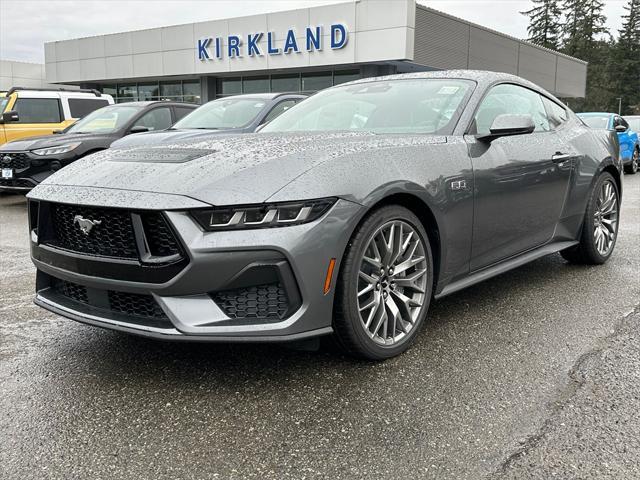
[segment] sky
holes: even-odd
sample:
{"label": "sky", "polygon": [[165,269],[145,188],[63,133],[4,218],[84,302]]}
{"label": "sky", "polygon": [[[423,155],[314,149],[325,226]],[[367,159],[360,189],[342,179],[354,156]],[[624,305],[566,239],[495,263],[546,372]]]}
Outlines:
{"label": "sky", "polygon": [[[0,0],[0,59],[44,63],[43,44],[48,41],[60,40],[133,30],[224,18],[335,3],[341,0]],[[519,12],[530,8],[531,2],[527,0],[417,0],[422,4],[519,38],[527,38],[528,19]],[[626,0],[604,0],[609,29],[615,36],[621,25],[621,17]]]}

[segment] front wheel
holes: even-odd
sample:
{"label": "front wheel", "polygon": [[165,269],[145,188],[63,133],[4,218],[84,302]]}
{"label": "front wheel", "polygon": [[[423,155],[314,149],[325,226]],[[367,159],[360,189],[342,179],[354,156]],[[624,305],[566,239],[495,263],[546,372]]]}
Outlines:
{"label": "front wheel", "polygon": [[640,168],[640,149],[636,148],[633,154],[631,163],[629,165],[625,166],[625,173],[633,175],[633,174],[637,173],[639,168]]}
{"label": "front wheel", "polygon": [[589,199],[586,210],[579,245],[561,252],[562,256],[571,263],[586,264],[602,264],[606,262],[613,252],[617,238],[619,213],[619,194],[616,182],[611,174],[604,172],[598,179]]}
{"label": "front wheel", "polygon": [[380,208],[371,213],[358,228],[345,253],[337,285],[334,315],[334,330],[339,345],[349,354],[372,360],[381,360],[395,356],[406,350],[414,339],[426,316],[430,301],[433,281],[433,264],[430,244],[425,230],[419,219],[409,210],[401,206],[393,205]]}

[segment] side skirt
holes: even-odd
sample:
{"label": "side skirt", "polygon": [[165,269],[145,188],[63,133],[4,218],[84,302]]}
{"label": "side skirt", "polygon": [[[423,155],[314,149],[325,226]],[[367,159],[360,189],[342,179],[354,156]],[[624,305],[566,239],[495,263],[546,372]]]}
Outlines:
{"label": "side skirt", "polygon": [[503,261],[499,263],[475,272],[464,278],[451,283],[444,287],[440,293],[434,296],[435,300],[473,285],[521,266],[539,258],[558,252],[576,245],[580,242],[574,241],[564,241],[551,243]]}

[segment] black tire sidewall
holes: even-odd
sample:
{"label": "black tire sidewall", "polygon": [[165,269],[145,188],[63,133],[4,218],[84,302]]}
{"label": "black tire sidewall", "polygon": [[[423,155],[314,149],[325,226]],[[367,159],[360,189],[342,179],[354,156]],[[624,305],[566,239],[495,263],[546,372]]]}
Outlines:
{"label": "black tire sidewall", "polygon": [[[338,335],[348,335],[360,355],[372,360],[381,360],[395,356],[406,350],[412,343],[424,322],[427,314],[431,298],[433,283],[433,258],[428,236],[424,227],[416,215],[406,208],[395,205],[383,207],[370,213],[356,230],[345,255],[338,283],[338,291],[340,310],[337,321],[342,322],[338,329]],[[407,337],[397,344],[392,346],[382,346],[374,342],[364,330],[359,314],[357,300],[357,287],[360,264],[359,260],[374,233],[380,226],[394,220],[401,220],[411,225],[420,237],[424,247],[427,263],[427,285],[425,293],[425,299],[422,310],[412,330]]]}

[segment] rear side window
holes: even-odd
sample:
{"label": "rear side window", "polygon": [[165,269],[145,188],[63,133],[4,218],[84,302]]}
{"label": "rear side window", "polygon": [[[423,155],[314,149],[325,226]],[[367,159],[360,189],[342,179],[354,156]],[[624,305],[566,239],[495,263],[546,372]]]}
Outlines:
{"label": "rear side window", "polygon": [[174,107],[175,112],[176,120],[177,121],[181,119],[193,111],[194,109],[190,108],[180,107]]}
{"label": "rear side window", "polygon": [[13,108],[18,114],[19,118],[18,123],[60,123],[62,119],[60,104],[59,99],[37,98],[18,98]]}
{"label": "rear side window", "polygon": [[69,98],[68,101],[71,117],[78,119],[83,117],[92,112],[109,104],[106,99],[90,98]]}
{"label": "rear side window", "polygon": [[565,108],[561,107],[561,106],[545,97],[542,97],[546,109],[550,127],[554,129],[558,127],[568,119],[568,116]]}
{"label": "rear side window", "polygon": [[514,114],[518,115],[528,114],[532,117],[535,127],[536,132],[549,130],[549,121],[543,103],[541,95],[531,90],[517,85],[509,84],[501,84],[492,88],[482,102],[475,117],[476,128],[478,134],[488,134],[495,118],[503,114]]}

